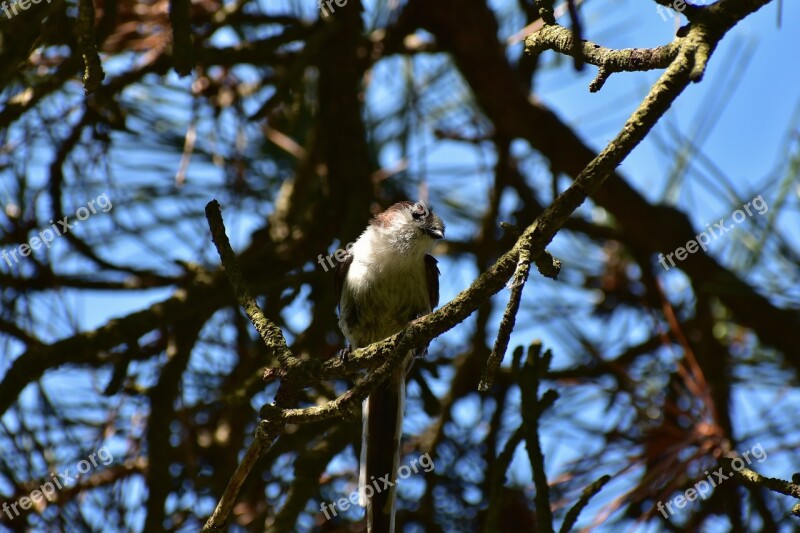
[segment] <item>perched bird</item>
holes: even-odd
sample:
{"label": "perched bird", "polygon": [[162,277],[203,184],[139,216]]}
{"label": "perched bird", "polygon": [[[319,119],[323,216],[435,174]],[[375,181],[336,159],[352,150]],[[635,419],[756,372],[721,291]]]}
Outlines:
{"label": "perched bird", "polygon": [[[439,272],[436,260],[429,253],[437,240],[444,237],[444,222],[422,201],[415,203],[406,201],[395,204],[373,218],[337,268],[336,289],[339,306],[339,325],[353,350],[383,340],[399,331],[410,321],[433,310],[439,299]],[[368,533],[394,532],[396,495],[394,485],[397,475],[405,398],[405,379],[415,353],[409,351],[402,365],[369,395],[363,406],[363,426],[359,489],[361,505],[366,507]]]}

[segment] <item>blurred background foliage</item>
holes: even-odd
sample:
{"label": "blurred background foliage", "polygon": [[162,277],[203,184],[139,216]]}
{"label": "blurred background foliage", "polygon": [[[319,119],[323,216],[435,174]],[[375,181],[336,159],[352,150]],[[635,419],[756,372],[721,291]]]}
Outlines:
{"label": "blurred background foliage", "polygon": [[[206,522],[253,435],[259,406],[272,400],[277,385],[262,383],[263,368],[275,366],[233,297],[210,239],[203,206],[216,197],[248,282],[268,316],[282,328],[295,355],[329,359],[342,347],[330,273],[317,260],[356,238],[371,214],[403,199],[427,198],[448,225],[447,239],[435,249],[442,273],[442,303],[454,297],[516,240],[499,223],[527,227],[619,129],[660,73],[616,74],[597,95],[586,90],[595,68],[575,72],[573,60],[552,53],[524,56],[521,41],[539,17],[530,0],[418,0],[333,3],[326,18],[310,1],[97,0],[94,33],[106,80],[85,96],[77,2],[49,0],[0,20],[0,249],[10,252],[105,193],[112,204],[25,258],[0,262],[0,500],[13,503],[104,446],[114,458],[17,516],[0,513],[0,531],[196,531]],[[606,473],[611,479],[583,512],[577,525],[604,531],[788,531],[798,528],[791,498],[731,480],[667,518],[654,508],[692,486],[726,453],[762,446],[768,459],[751,465],[757,472],[788,481],[799,468],[800,266],[798,74],[789,53],[800,30],[800,5],[774,2],[738,25],[716,52],[703,83],[692,86],[616,174],[569,220],[549,249],[563,264],[557,282],[532,273],[524,293],[511,347],[541,339],[554,360],[541,385],[561,395],[537,423],[557,525],[587,486]],[[401,483],[398,520],[404,531],[535,530],[534,486],[525,444],[515,435],[521,423],[519,379],[508,358],[490,391],[476,390],[509,294],[504,290],[456,328],[435,340],[410,377],[402,464],[429,452],[436,467]],[[358,531],[364,514],[356,507],[327,520],[319,508],[356,490],[360,421],[335,420],[288,428],[246,481],[230,522],[230,531]],[[614,48],[654,46],[671,42],[678,20],[649,1],[593,0],[579,4],[585,37]],[[760,194],[768,206],[667,272],[657,260]],[[298,405],[320,404],[347,390],[345,381],[320,383],[303,391]]]}

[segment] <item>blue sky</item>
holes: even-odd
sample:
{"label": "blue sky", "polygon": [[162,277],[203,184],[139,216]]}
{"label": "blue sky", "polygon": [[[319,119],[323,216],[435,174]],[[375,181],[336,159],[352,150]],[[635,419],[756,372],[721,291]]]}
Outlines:
{"label": "blue sky", "polygon": [[[795,53],[800,43],[800,2],[784,1],[780,29],[777,25],[777,3],[770,4],[733,29],[711,59],[704,80],[687,88],[650,136],[622,163],[621,173],[652,202],[675,203],[688,213],[699,233],[709,223],[730,215],[742,202],[762,193],[770,206],[776,197],[776,182],[787,178],[781,173],[787,156],[785,132],[797,128],[800,120],[800,74]],[[542,58],[536,95],[577,130],[587,143],[599,151],[612,138],[661,72],[613,74],[599,93],[590,93],[587,86],[597,72],[593,66],[575,74],[571,61],[546,53]],[[412,175],[425,177],[432,185],[432,201],[446,198],[482,204],[490,184],[494,154],[488,149],[474,150],[455,143],[441,143],[436,150],[427,150],[439,117],[434,114],[419,117],[419,133],[412,141]],[[674,19],[664,21],[652,3],[639,0],[586,1],[583,11],[586,38],[612,48],[656,46],[670,41],[676,28]],[[64,292],[56,310],[49,301],[33,299],[36,316],[76,316],[76,323],[52,319],[42,337],[54,340],[70,336],[75,330],[87,331],[168,297],[174,289],[159,289],[142,292]],[[185,224],[186,240],[175,239],[173,232],[151,233],[155,244],[168,243],[168,258],[153,253],[139,244],[110,238],[103,254],[134,258],[143,265],[157,263],[165,269],[175,268],[170,262],[178,259],[216,263],[216,255],[202,225]],[[402,83],[405,76],[422,78],[444,64],[441,58],[420,57],[412,64],[390,58],[377,66],[367,100],[379,112],[393,109],[391,82]],[[177,170],[179,154],[118,150],[111,153],[116,184],[156,181],[164,177],[157,165]],[[778,390],[738,390],[734,410],[741,416],[743,432],[763,430],[751,406],[778,401],[797,405],[797,393],[776,398]],[[253,210],[226,210],[223,215],[236,250],[248,245],[250,232],[260,225],[272,208],[267,202]],[[214,196],[222,183],[221,171],[212,165],[193,161],[189,168],[193,208]],[[569,441],[581,435],[567,435],[556,425],[542,443],[555,471],[582,452]],[[442,302],[449,300],[478,275],[472,266],[443,259]],[[560,340],[550,335],[547,324],[521,323],[512,338],[512,347],[538,336],[554,348],[559,363]],[[796,200],[772,222],[796,247],[800,247],[800,218]],[[82,186],[70,198],[76,208],[105,191],[100,168],[81,176]],[[703,154],[688,157],[689,173],[675,173],[674,188],[666,185],[676,166],[673,151],[689,139]],[[778,458],[758,466],[763,474],[780,476],[795,465],[764,442],[765,451]],[[724,261],[737,240],[748,250],[747,230],[712,244],[711,252]],[[140,215],[134,197],[117,198],[109,191],[115,215],[124,219]],[[285,313],[290,324],[299,330],[308,323],[307,306],[302,298]],[[31,181],[42,183],[50,158],[45,146],[31,162]],[[469,238],[475,228],[469,224],[448,223],[449,239]],[[520,448],[512,476],[524,483],[529,477],[527,460]],[[442,342],[457,345],[463,342],[471,320],[443,336]],[[391,145],[380,155],[383,167],[393,167],[402,151]],[[100,232],[110,229],[98,213],[79,231]],[[184,124],[189,118],[189,100],[184,108],[171,108],[168,119]],[[664,281],[677,292],[686,290],[686,279],[674,271]],[[562,291],[548,280],[535,279],[529,286],[536,292]],[[153,163],[152,172],[130,177],[126,172],[142,160]],[[159,216],[167,217],[188,207],[164,202],[158,204]],[[560,235],[551,246],[555,255],[575,244]],[[446,185],[454,173],[472,178],[456,189]],[[587,295],[564,289],[558,297],[582,301]],[[604,414],[598,406],[583,412],[588,421],[595,421]],[[631,325],[631,337],[646,336],[648,324]],[[0,375],[18,353],[0,355]],[[500,30],[503,39],[521,29],[510,22]],[[307,269],[316,268],[316,255],[330,251],[310,251]],[[61,371],[45,379],[54,390],[61,390],[55,377],[64,375]],[[546,172],[531,172],[531,181],[546,183]],[[185,88],[191,81],[170,76],[170,83]],[[789,185],[789,196],[800,196],[797,180]],[[521,43],[508,47],[509,57],[519,56]],[[456,412],[470,413],[469,398]],[[280,2],[269,2],[268,7],[280,13]],[[81,265],[66,262],[60,267],[80,269]],[[601,496],[593,505],[609,503]],[[264,396],[253,400],[256,409]],[[222,35],[218,42],[225,42],[231,37]],[[2,420],[14,424],[7,414]],[[596,209],[591,216],[603,217]],[[241,75],[253,75],[244,68]]]}

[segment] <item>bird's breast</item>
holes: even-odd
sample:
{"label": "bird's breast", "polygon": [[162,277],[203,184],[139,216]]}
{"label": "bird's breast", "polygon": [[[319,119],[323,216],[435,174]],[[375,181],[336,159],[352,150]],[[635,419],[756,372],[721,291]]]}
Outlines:
{"label": "bird's breast", "polygon": [[382,261],[360,261],[354,260],[349,269],[346,282],[358,317],[358,324],[350,330],[351,340],[362,346],[381,340],[399,331],[411,320],[422,314],[430,313],[431,309],[426,283],[424,260],[413,262],[401,259]]}

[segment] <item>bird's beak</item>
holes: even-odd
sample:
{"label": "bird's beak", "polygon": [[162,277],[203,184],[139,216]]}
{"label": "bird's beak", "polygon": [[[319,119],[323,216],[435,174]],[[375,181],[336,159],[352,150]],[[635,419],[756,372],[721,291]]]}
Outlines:
{"label": "bird's beak", "polygon": [[444,238],[444,233],[442,230],[434,229],[426,229],[425,231],[427,235],[434,239],[440,239]]}

